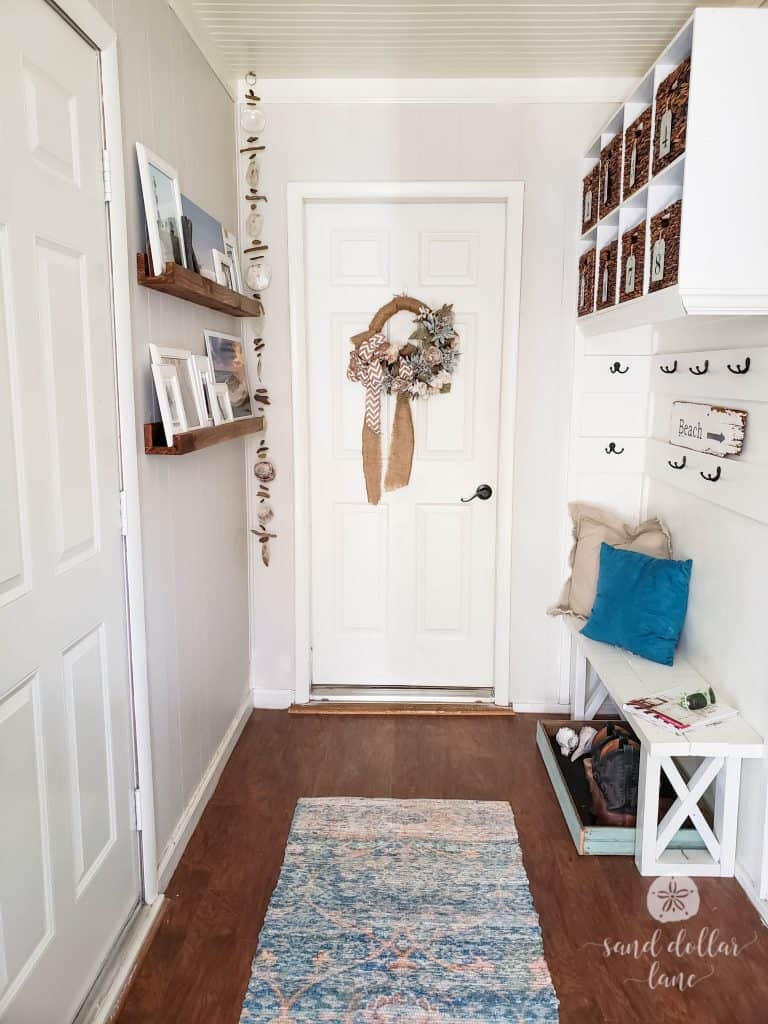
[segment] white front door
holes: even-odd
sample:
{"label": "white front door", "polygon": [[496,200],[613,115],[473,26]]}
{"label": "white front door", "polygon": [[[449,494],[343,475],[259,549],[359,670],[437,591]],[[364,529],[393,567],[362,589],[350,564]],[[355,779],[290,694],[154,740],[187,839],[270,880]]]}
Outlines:
{"label": "white front door", "polygon": [[99,55],[45,0],[5,0],[0,7],[0,121],[3,127],[3,158],[0,162],[0,540],[0,1019],[6,1024],[65,1024],[73,1017],[139,897],[138,842],[130,814],[134,781],[130,690],[119,495],[120,485],[107,223],[102,174],[102,120]]}
{"label": "white front door", "polygon": [[[311,492],[311,611],[312,683],[425,687],[491,687],[494,683],[494,657],[498,451],[506,218],[504,202],[386,202],[314,202],[306,205],[305,272]],[[453,303],[462,354],[450,393],[412,402],[416,450],[409,487],[384,494],[378,506],[367,505],[361,458],[364,390],[345,378],[351,336],[367,327],[372,314],[396,294],[405,292],[433,307]],[[412,315],[401,313],[387,327],[390,339],[405,342],[412,329]],[[394,403],[390,397],[383,406],[385,461]],[[483,483],[495,491],[491,500],[461,503]]]}

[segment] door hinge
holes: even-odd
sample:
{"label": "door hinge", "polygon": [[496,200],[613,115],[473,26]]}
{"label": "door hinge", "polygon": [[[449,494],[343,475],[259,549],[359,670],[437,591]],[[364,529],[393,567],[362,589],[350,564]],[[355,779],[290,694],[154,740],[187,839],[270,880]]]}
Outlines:
{"label": "door hinge", "polygon": [[106,203],[111,202],[112,196],[111,168],[109,150],[104,148],[102,152],[103,164],[103,175],[104,197]]}
{"label": "door hinge", "polygon": [[119,495],[120,499],[120,516],[121,534],[123,537],[127,537],[128,529],[128,523],[127,500],[126,492],[122,490]]}
{"label": "door hinge", "polygon": [[137,832],[143,832],[142,804],[141,799],[141,792],[138,788],[134,790],[134,806],[135,828]]}

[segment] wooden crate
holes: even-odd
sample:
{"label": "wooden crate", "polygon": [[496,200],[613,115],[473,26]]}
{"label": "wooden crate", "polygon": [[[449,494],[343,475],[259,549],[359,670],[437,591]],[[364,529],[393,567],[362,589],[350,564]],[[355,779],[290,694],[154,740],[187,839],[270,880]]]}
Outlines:
{"label": "wooden crate", "polygon": [[[636,828],[613,827],[595,824],[589,809],[588,785],[585,777],[583,788],[575,782],[580,778],[579,773],[570,770],[571,761],[561,755],[554,738],[559,728],[567,726],[578,732],[583,724],[599,728],[608,723],[602,720],[589,722],[566,720],[546,720],[537,722],[536,741],[565,820],[567,827],[579,855],[615,855],[634,856]],[[669,849],[705,849],[704,841],[697,831],[691,828],[681,828],[669,844]]]}
{"label": "wooden crate", "polygon": [[[649,255],[650,269],[649,292],[655,292],[676,284],[678,277],[682,200],[674,203],[651,218],[650,225]],[[657,245],[663,238],[663,256],[660,275]]]}
{"label": "wooden crate", "polygon": [[[646,224],[645,220],[622,235],[621,256],[621,270],[618,283],[619,291],[619,302],[625,302],[643,295]],[[630,257],[634,260],[631,274],[628,274]],[[633,285],[628,289],[627,284]]]}
{"label": "wooden crate", "polygon": [[616,294],[618,251],[618,240],[614,240],[600,250],[598,261],[597,288],[596,293],[596,308],[599,310],[614,307],[616,300]]}
{"label": "wooden crate", "polygon": [[595,282],[596,248],[591,248],[580,257],[579,264],[579,288],[577,300],[577,316],[583,316],[593,312],[595,307]]}
{"label": "wooden crate", "polygon": [[687,118],[691,61],[689,57],[684,61],[659,85],[656,95],[656,106],[653,151],[653,175],[657,174],[681,155],[686,147]]}
{"label": "wooden crate", "polygon": [[650,175],[651,153],[651,124],[652,118],[651,109],[647,108],[639,117],[635,119],[625,132],[624,154],[623,187],[622,194],[624,201],[647,183]]}
{"label": "wooden crate", "polygon": [[583,178],[582,197],[582,233],[586,232],[596,224],[598,219],[599,198],[600,162]]}
{"label": "wooden crate", "polygon": [[621,198],[623,137],[623,133],[619,132],[614,137],[601,151],[600,166],[599,215],[601,219],[618,207]]}

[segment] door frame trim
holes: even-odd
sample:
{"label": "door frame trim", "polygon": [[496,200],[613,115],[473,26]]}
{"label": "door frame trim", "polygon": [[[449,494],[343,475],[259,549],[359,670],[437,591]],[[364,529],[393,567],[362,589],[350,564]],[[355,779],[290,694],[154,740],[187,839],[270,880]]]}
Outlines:
{"label": "door frame trim", "polygon": [[505,204],[506,219],[497,498],[497,534],[495,591],[496,613],[494,648],[494,703],[504,706],[510,704],[511,584],[515,419],[519,330],[524,185],[523,181],[441,182],[300,182],[287,184],[288,245],[293,437],[294,521],[295,703],[309,703],[311,680],[311,538],[305,268],[305,208],[312,201],[422,201],[435,200],[465,202],[494,201]]}
{"label": "door frame trim", "polygon": [[155,817],[150,725],[138,458],[139,438],[135,405],[129,259],[117,36],[114,31],[88,0],[45,0],[99,51],[104,129],[104,144],[109,155],[111,178],[111,201],[106,205],[110,245],[112,301],[120,464],[126,511],[125,560],[125,597],[127,613],[129,669],[131,684],[136,755],[137,785],[140,791],[141,830],[137,832],[142,875],[139,896],[147,904],[152,905],[158,897],[158,879]]}

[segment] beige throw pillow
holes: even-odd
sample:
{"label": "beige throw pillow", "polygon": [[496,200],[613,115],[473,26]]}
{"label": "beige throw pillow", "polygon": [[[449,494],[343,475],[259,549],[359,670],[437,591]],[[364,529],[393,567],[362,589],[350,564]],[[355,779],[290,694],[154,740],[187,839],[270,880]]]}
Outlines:
{"label": "beige throw pillow", "polygon": [[572,615],[585,620],[590,616],[595,598],[599,573],[600,548],[603,542],[618,548],[642,553],[653,557],[667,559],[672,557],[671,537],[664,524],[657,518],[650,519],[634,528],[627,525],[614,513],[596,506],[571,502],[569,510],[573,523],[573,546],[570,556],[571,575],[565,584],[557,605],[547,610],[550,615]]}

